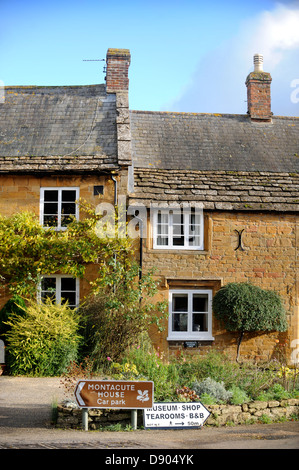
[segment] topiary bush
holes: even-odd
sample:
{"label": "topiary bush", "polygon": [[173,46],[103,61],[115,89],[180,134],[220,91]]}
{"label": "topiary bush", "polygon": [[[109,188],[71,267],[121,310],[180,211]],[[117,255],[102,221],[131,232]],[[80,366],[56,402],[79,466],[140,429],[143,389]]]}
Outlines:
{"label": "topiary bush", "polygon": [[229,331],[239,332],[237,359],[238,361],[241,341],[245,332],[260,331],[286,331],[288,327],[286,317],[286,313],[280,297],[275,291],[265,290],[253,285],[249,283],[229,283],[218,291],[215,295],[213,301],[213,309],[215,316],[224,326]]}

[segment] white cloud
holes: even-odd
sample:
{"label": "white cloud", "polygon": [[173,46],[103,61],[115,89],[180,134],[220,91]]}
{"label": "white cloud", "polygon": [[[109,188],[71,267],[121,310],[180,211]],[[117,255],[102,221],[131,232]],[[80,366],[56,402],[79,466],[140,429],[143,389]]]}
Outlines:
{"label": "white cloud", "polygon": [[294,90],[291,86],[292,81],[299,78],[299,1],[294,3],[288,4],[276,3],[272,11],[263,11],[258,15],[243,22],[235,36],[228,42],[219,46],[215,51],[199,63],[194,75],[186,89],[182,91],[181,96],[170,105],[172,110],[196,112],[247,113],[245,80],[248,73],[253,70],[253,56],[256,52],[264,55],[264,70],[272,74],[272,110],[274,114],[299,116],[299,105],[291,99],[291,94]]}
{"label": "white cloud", "polygon": [[247,50],[250,49],[263,54],[267,61],[269,67],[276,67],[282,59],[285,51],[299,49],[299,5],[291,7],[277,3],[274,10],[262,12],[257,18],[249,21],[244,25],[247,32],[244,36],[242,42]]}

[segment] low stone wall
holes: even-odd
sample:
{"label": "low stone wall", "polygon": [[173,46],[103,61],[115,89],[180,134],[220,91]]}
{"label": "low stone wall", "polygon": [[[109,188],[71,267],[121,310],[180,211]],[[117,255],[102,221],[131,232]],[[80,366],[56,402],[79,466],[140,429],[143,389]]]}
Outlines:
{"label": "low stone wall", "polygon": [[288,420],[295,416],[299,419],[299,399],[288,399],[280,401],[255,401],[240,405],[209,405],[205,407],[211,412],[211,414],[205,424],[220,426],[230,424],[251,424],[260,421],[264,422],[268,420],[273,422],[285,419]]}
{"label": "low stone wall", "polygon": [[[289,399],[280,401],[269,401],[265,402],[259,401],[252,402],[241,405],[205,405],[211,414],[204,425],[221,426],[227,425],[250,424],[258,422],[289,420],[295,417],[299,418],[299,399]],[[124,426],[131,424],[131,410],[111,410],[89,409],[88,414],[88,429],[93,430],[101,429],[119,423]],[[72,403],[67,405],[59,404],[57,407],[57,420],[56,425],[61,428],[73,428],[75,429],[82,428],[82,410]],[[143,414],[142,410],[138,410],[138,427],[143,426]]]}
{"label": "low stone wall", "polygon": [[[94,430],[101,429],[118,423],[124,426],[131,424],[131,410],[112,410],[92,409],[88,409],[88,430]],[[75,429],[82,428],[82,409],[70,404],[66,405],[57,405],[57,418],[56,425],[61,428],[71,428]],[[137,424],[139,428],[143,423],[143,415],[142,410],[138,410],[137,417]]]}

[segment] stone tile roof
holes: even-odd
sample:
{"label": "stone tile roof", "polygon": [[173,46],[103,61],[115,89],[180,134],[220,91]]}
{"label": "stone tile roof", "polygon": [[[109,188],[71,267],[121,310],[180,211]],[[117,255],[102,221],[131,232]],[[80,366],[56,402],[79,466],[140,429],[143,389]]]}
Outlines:
{"label": "stone tile roof", "polygon": [[5,87],[5,102],[0,104],[0,171],[17,171],[28,170],[51,169],[86,169],[91,160],[94,167],[101,168],[110,167],[117,164],[116,106],[115,95],[106,95],[105,85],[92,85],[90,86],[39,87]]}
{"label": "stone tile roof", "polygon": [[217,210],[241,210],[250,211],[254,210],[261,211],[267,210],[276,211],[299,211],[299,173],[249,172],[219,171],[204,171],[190,170],[186,171],[176,170],[151,169],[135,168],[134,173],[135,188],[130,199],[131,204],[142,204],[148,207],[158,205],[162,206],[166,205],[181,204],[185,202],[193,204],[200,204],[204,209]]}
{"label": "stone tile roof", "polygon": [[135,167],[144,168],[195,170],[257,171],[284,172],[299,172],[299,117],[273,117],[273,123],[261,123],[251,122],[250,117],[246,115],[201,114],[131,111],[132,155]]}
{"label": "stone tile roof", "polygon": [[273,123],[255,123],[246,115],[222,115],[131,111],[132,158],[134,163],[134,191],[131,195],[131,203],[154,204],[169,204],[187,202],[202,204],[205,209],[299,211],[299,118],[273,117]]}

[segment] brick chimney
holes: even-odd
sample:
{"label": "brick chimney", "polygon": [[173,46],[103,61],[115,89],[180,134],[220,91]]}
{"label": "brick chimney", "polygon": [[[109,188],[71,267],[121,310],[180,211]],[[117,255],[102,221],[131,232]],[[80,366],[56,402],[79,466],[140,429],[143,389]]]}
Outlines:
{"label": "brick chimney", "polygon": [[107,52],[106,59],[106,89],[107,93],[114,93],[122,91],[128,91],[129,85],[128,73],[130,62],[131,57],[129,49],[113,49],[109,48]]}
{"label": "brick chimney", "polygon": [[271,109],[271,97],[270,88],[272,79],[270,73],[263,72],[263,56],[259,54],[254,54],[254,71],[249,74],[245,83],[247,87],[247,95],[248,113],[250,116],[252,121],[263,122],[267,122],[271,121],[272,114]]}

